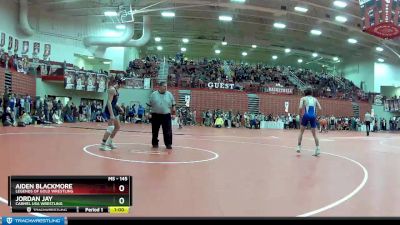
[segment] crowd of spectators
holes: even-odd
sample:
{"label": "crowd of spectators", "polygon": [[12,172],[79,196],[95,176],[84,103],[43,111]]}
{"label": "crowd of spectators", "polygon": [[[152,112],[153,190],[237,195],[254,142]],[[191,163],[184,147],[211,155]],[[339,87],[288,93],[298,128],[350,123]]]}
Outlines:
{"label": "crowd of spectators", "polygon": [[241,64],[236,64],[231,61],[225,61],[218,59],[211,59],[213,60],[204,59],[197,62],[185,60],[178,61],[169,59],[169,63],[170,65],[168,75],[169,86],[206,87],[207,82],[213,82],[234,83],[234,89],[241,90],[248,90],[253,88],[257,91],[262,91],[262,88],[266,85],[271,85],[285,87],[292,87],[297,87],[290,82],[287,76],[283,75],[283,71],[281,67],[275,67],[258,64],[257,65]]}
{"label": "crowd of spectators", "polygon": [[136,59],[132,61],[130,61],[125,76],[129,78],[156,78],[158,75],[160,68],[160,60],[155,56],[148,56],[141,59]]}
{"label": "crowd of spectators", "polygon": [[[80,105],[76,105],[71,99],[64,105],[61,100],[57,100],[53,97],[49,97],[33,99],[28,95],[17,95],[6,91],[0,99],[0,116],[3,126],[24,126],[32,124],[43,124],[47,125],[52,124],[56,124],[82,122],[105,122],[104,109],[103,101],[97,100],[82,101]],[[120,121],[126,123],[149,123],[149,115],[142,105],[126,105],[122,104],[123,112],[120,112]]]}
{"label": "crowd of spectators", "polygon": [[315,94],[316,96],[332,98],[346,99],[350,99],[365,100],[365,96],[361,90],[351,81],[346,79],[342,76],[334,76],[330,74],[322,72],[323,73],[316,73],[308,69],[304,69],[292,70],[291,68],[290,72],[294,73],[298,78],[308,86],[312,87],[313,89],[318,90]]}
{"label": "crowd of spectators", "polygon": [[32,64],[27,57],[21,57],[16,54],[13,55],[8,53],[1,49],[0,50],[0,67],[14,71],[19,71],[19,72],[27,74]]}
{"label": "crowd of spectators", "polygon": [[231,61],[226,61],[218,59],[209,60],[205,58],[196,62],[192,60],[181,60],[171,59],[168,60],[169,65],[168,80],[170,86],[188,87],[195,88],[206,87],[207,82],[215,82],[230,83],[234,84],[234,89],[258,92],[264,92],[268,90],[267,87],[277,87],[294,88],[294,93],[298,93],[298,86],[289,79],[289,74],[285,72],[286,70],[300,79],[306,86],[310,86],[317,90],[316,95],[320,97],[347,99],[367,100],[365,94],[356,86],[350,81],[341,76],[334,76],[323,72],[319,73],[306,69],[300,69],[296,70],[289,67],[275,66],[271,66],[260,64],[251,65],[249,64],[237,64]]}
{"label": "crowd of spectators", "polygon": [[[203,126],[222,128],[236,128],[243,127],[251,129],[260,129],[260,125],[262,121],[275,122],[282,122],[284,129],[300,129],[301,119],[300,115],[296,114],[276,115],[260,113],[259,114],[244,112],[242,115],[239,111],[235,113],[231,110],[226,111],[217,109],[215,110],[206,110],[201,113],[201,119],[198,123]],[[318,117],[317,127],[320,129],[320,124],[321,120],[327,120],[327,129],[332,131],[335,130],[340,131],[345,130],[356,131],[360,131],[365,122],[358,117],[336,117],[333,115],[327,116],[326,114]],[[400,117],[393,117],[388,123],[387,119],[374,117],[370,127],[375,131],[385,131],[389,130],[391,131],[400,130]]]}

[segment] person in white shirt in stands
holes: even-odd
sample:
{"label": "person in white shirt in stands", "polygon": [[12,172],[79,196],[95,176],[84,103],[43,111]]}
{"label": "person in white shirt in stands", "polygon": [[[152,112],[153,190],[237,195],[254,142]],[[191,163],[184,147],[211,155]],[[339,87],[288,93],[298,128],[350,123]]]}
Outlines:
{"label": "person in white shirt in stands", "polygon": [[317,112],[316,107],[318,106],[319,110],[323,110],[320,104],[317,99],[312,96],[312,90],[307,88],[304,92],[305,96],[300,99],[299,110],[299,114],[302,114],[303,107],[304,109],[304,113],[301,122],[301,128],[300,133],[298,139],[297,153],[301,153],[301,143],[304,132],[309,122],[310,124],[312,133],[315,141],[316,147],[315,154],[312,156],[317,156],[320,154],[319,141],[316,135]]}

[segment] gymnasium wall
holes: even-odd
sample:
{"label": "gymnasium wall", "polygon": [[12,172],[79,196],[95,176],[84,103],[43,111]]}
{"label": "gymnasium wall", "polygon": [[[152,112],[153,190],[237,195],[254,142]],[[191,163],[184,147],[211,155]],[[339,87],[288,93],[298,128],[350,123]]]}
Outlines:
{"label": "gymnasium wall", "polygon": [[[30,75],[27,75],[16,72],[10,72],[12,75],[12,92],[19,95],[30,95],[31,97],[35,97],[36,95],[36,86],[35,77]],[[0,68],[0,94],[3,94],[5,90],[5,70],[4,68]]]}
{"label": "gymnasium wall", "polygon": [[[289,113],[294,114],[298,114],[298,108],[301,96],[289,95],[286,96],[280,95],[260,94],[260,108],[261,112],[266,113],[271,113],[275,115],[277,114],[281,115],[282,114],[286,114],[284,106],[286,101],[289,102]],[[320,98],[319,101],[322,107],[322,111],[318,111],[318,114],[323,115],[332,115],[349,116],[353,116],[353,111],[352,107],[351,102],[347,101],[336,100]]]}
{"label": "gymnasium wall", "polygon": [[398,112],[388,112],[384,111],[384,106],[382,105],[372,105],[372,107],[374,110],[375,115],[377,116],[379,120],[382,118],[386,118],[384,119],[388,122],[391,118],[400,116],[400,113]]}
{"label": "gymnasium wall", "polygon": [[[400,71],[400,66],[386,63],[375,63],[375,68],[374,66],[375,74],[374,91],[378,93],[382,92],[382,86],[395,86],[397,87],[400,83],[400,79],[399,75]],[[388,96],[390,97],[394,96],[392,95],[393,96]]]}
{"label": "gymnasium wall", "polygon": [[365,88],[364,90],[368,92],[374,92],[375,88],[374,84],[375,80],[374,73],[375,73],[374,68],[374,64],[372,60],[367,60],[369,61],[359,62],[353,62],[349,63],[345,66],[343,70],[345,78],[352,81],[357,87],[360,87],[361,81],[365,82]]}
{"label": "gymnasium wall", "polygon": [[400,87],[397,86],[400,84],[400,81],[396,86],[381,86],[381,93],[382,95],[387,97],[390,98],[394,96],[400,96]]}
{"label": "gymnasium wall", "polygon": [[[248,101],[246,92],[220,90],[220,91],[194,89],[191,93],[191,107],[197,111],[197,118],[200,119],[202,112],[208,109],[214,109],[233,110],[235,113],[239,111],[243,113],[248,111]],[[292,95],[275,95],[264,93],[258,93],[260,100],[260,111],[265,114],[271,114],[278,115],[286,114],[284,106],[287,100],[289,103],[289,113],[296,114],[298,113],[298,107],[300,99],[300,96]],[[323,110],[318,114],[323,115],[348,116],[353,116],[353,112],[352,103],[349,101],[336,100],[320,98],[319,101]],[[359,103],[360,107],[360,114],[362,118],[366,111],[371,109],[371,105],[368,103]],[[178,89],[170,88],[169,90],[174,96],[177,102],[179,98]]]}

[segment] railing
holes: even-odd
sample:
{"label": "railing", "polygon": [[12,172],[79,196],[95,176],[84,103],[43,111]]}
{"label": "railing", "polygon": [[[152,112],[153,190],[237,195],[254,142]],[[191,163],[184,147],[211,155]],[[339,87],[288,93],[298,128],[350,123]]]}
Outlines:
{"label": "railing", "polygon": [[292,72],[289,70],[285,70],[284,73],[287,77],[288,75],[289,82],[290,80],[293,84],[297,85],[297,87],[301,90],[305,90],[307,87],[307,85],[301,80]]}

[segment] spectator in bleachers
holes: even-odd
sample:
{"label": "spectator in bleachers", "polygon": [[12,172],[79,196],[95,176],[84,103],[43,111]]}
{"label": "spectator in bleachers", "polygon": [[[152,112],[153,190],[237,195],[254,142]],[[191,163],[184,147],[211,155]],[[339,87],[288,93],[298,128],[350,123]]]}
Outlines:
{"label": "spectator in bleachers", "polygon": [[70,123],[75,122],[72,109],[72,106],[69,106],[70,103],[68,103],[68,105],[67,103],[63,109],[63,116],[64,122]]}
{"label": "spectator in bleachers", "polygon": [[133,104],[131,107],[127,107],[128,109],[128,116],[127,121],[130,123],[134,122],[134,120],[136,112],[135,107],[137,105]]}
{"label": "spectator in bleachers", "polygon": [[215,121],[215,127],[217,128],[221,128],[222,127],[224,123],[223,119],[222,119],[219,115]]}
{"label": "spectator in bleachers", "polygon": [[5,112],[3,112],[2,118],[2,122],[3,126],[13,126],[14,124],[14,119],[12,118],[14,118],[12,114],[11,109],[10,107],[7,107]]}
{"label": "spectator in bleachers", "polygon": [[144,115],[145,111],[144,107],[140,104],[139,103],[138,110],[138,118],[142,120]]}
{"label": "spectator in bleachers", "polygon": [[22,114],[19,119],[19,122],[25,124],[23,125],[28,125],[32,124],[32,119],[30,115],[26,112],[23,109]]}

